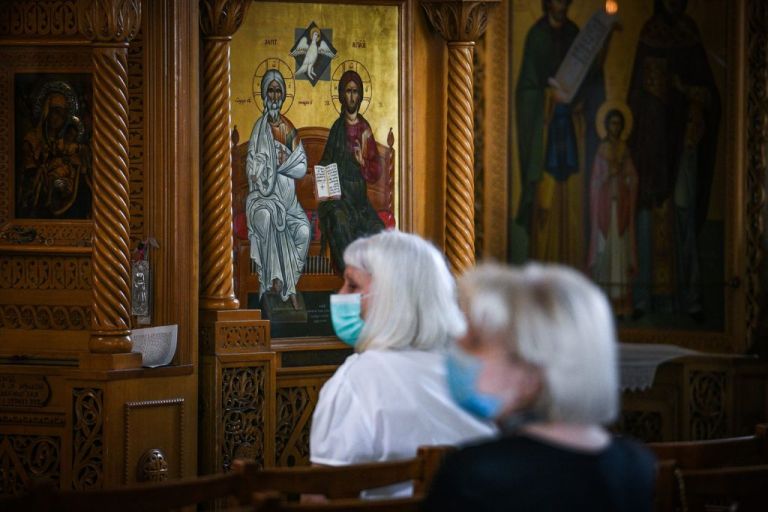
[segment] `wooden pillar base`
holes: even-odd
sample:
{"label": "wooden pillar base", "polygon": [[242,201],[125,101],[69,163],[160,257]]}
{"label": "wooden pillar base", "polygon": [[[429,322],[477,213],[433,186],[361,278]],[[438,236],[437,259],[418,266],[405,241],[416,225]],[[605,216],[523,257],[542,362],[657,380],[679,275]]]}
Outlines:
{"label": "wooden pillar base", "polygon": [[224,298],[218,297],[207,297],[201,296],[199,300],[199,305],[201,310],[235,310],[239,309],[240,303],[234,296]]}

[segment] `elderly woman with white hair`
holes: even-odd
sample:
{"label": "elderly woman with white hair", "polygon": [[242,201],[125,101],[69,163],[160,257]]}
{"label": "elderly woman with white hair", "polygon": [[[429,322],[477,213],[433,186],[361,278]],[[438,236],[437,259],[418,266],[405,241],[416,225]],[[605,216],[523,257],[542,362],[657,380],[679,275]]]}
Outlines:
{"label": "elderly woman with white hair", "polygon": [[331,313],[334,329],[341,340],[354,347],[356,353],[350,356],[322,388],[312,421],[310,440],[310,459],[313,464],[336,465],[403,459],[415,456],[418,446],[436,444],[453,444],[494,435],[497,431],[491,422],[478,419],[460,408],[451,398],[446,379],[445,350],[466,328],[456,301],[455,284],[442,255],[433,245],[415,235],[394,231],[387,231],[354,241],[344,251],[344,285],[337,295],[331,296]]}
{"label": "elderly woman with white hair", "polygon": [[566,267],[530,265],[518,270],[487,264],[465,274],[459,281],[460,301],[468,322],[468,329],[447,361],[450,391],[459,404],[480,418],[496,420],[504,435],[495,440],[471,446],[449,455],[434,481],[424,507],[428,511],[562,510],[649,511],[651,507],[656,465],[652,454],[639,443],[612,436],[603,426],[616,420],[619,404],[616,335],[610,306],[598,288],[577,272]]}

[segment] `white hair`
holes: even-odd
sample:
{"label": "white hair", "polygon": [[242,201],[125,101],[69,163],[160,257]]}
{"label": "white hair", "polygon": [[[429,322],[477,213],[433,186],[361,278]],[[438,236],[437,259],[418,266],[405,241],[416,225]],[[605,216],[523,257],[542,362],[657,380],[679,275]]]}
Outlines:
{"label": "white hair", "polygon": [[284,95],[286,90],[286,86],[285,81],[282,75],[279,70],[275,69],[269,69],[262,78],[261,85],[261,92],[262,100],[266,102],[269,84],[273,81],[276,81],[280,87]]}
{"label": "white hair", "polygon": [[575,270],[562,266],[529,264],[517,270],[493,264],[484,264],[460,278],[460,295],[470,324],[480,336],[501,339],[511,354],[539,368],[543,376],[543,391],[533,409],[546,421],[561,421],[584,424],[608,424],[618,415],[619,402],[616,333],[610,305],[600,289]]}
{"label": "white hair", "polygon": [[344,261],[346,265],[358,268],[372,275],[370,305],[356,350],[361,352],[368,349],[403,349],[438,350],[446,347],[451,340],[464,333],[465,323],[457,304],[455,282],[441,253],[430,243],[415,235],[392,230],[356,240],[347,247],[344,253]]}

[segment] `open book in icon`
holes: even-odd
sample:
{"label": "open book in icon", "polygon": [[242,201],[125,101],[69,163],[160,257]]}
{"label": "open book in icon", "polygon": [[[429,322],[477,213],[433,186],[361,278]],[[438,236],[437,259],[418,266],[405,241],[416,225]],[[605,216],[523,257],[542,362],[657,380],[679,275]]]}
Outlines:
{"label": "open book in icon", "polygon": [[341,199],[341,189],[337,163],[331,163],[325,166],[317,165],[314,166],[315,189],[318,201],[323,201]]}

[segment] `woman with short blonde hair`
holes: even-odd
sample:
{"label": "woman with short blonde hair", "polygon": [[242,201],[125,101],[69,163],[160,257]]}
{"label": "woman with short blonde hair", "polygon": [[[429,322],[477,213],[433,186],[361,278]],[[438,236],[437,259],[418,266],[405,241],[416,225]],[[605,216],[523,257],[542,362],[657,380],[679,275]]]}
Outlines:
{"label": "woman with short blonde hair", "polygon": [[505,434],[501,438],[460,450],[447,459],[431,488],[425,511],[556,510],[644,511],[651,510],[655,465],[653,455],[639,443],[613,437],[604,427],[616,419],[619,403],[616,333],[609,303],[601,291],[580,273],[563,266],[530,264],[519,269],[484,264],[460,278],[460,300],[469,328],[447,360],[449,387],[457,403],[480,418],[495,420]]}

